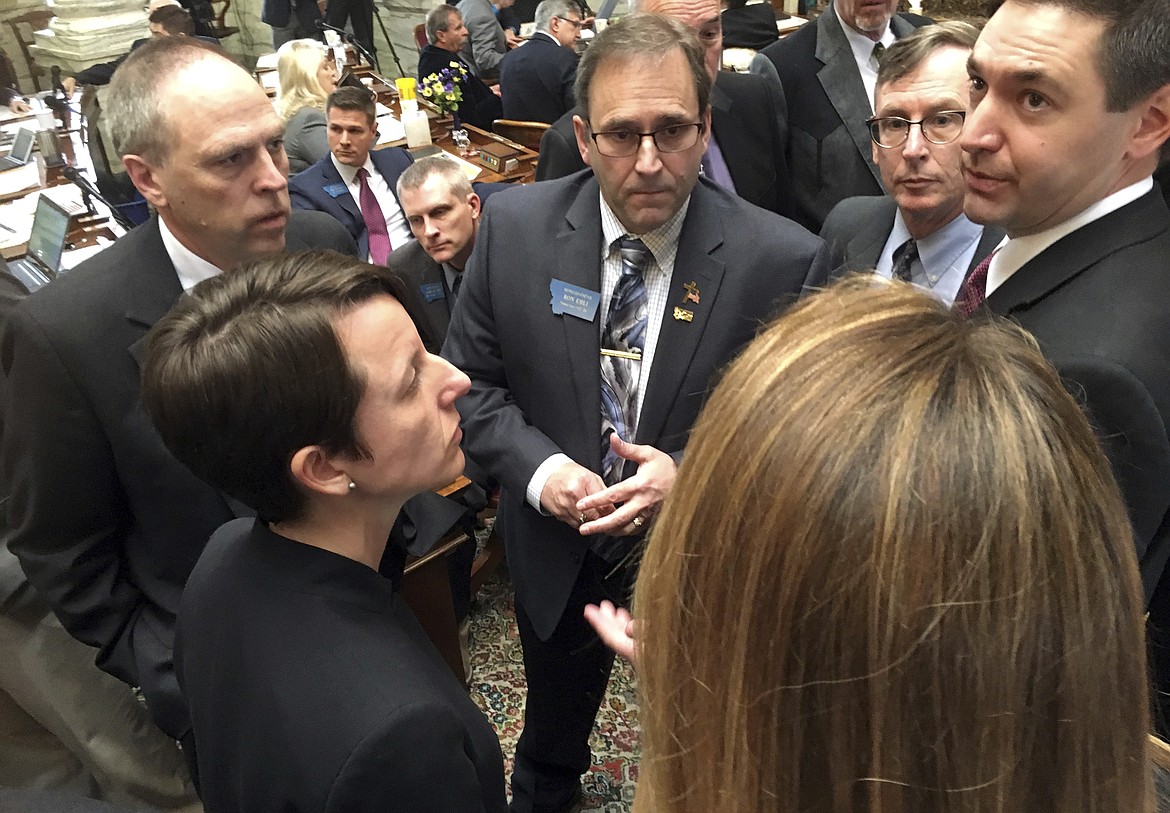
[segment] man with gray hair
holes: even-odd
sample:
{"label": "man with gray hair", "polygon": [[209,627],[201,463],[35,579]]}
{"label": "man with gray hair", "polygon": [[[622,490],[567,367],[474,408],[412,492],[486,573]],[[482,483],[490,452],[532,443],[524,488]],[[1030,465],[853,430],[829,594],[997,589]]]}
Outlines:
{"label": "man with gray hair", "polygon": [[614,658],[582,617],[586,604],[627,600],[640,544],[670,488],[689,433],[715,373],[808,283],[821,283],[828,269],[826,246],[798,225],[747,203],[698,174],[711,133],[710,81],[701,44],[687,28],[664,15],[634,14],[609,27],[592,42],[577,71],[575,137],[592,171],[497,193],[487,208],[442,351],[472,378],[472,390],[458,402],[468,456],[501,484],[500,516],[513,580],[527,685],[524,731],[518,744],[512,783],[514,813],[569,811],[581,800],[580,775],[590,767],[589,737]]}
{"label": "man with gray hair", "polygon": [[499,96],[476,76],[475,72],[460,53],[468,36],[468,32],[459,9],[447,4],[440,4],[428,12],[425,22],[428,44],[420,53],[418,65],[418,76],[420,83],[429,75],[449,70],[455,74],[454,79],[461,86],[463,99],[457,110],[461,120],[480,128],[490,131],[494,120],[502,116],[502,104]]}
{"label": "man with gray hair", "polygon": [[[356,255],[353,239],[330,216],[313,212],[290,212],[282,123],[253,77],[222,53],[188,37],[153,40],[135,51],[113,76],[106,111],[113,141],[130,179],[158,213],[108,248],[20,302],[0,335],[0,363],[10,391],[0,445],[0,479],[7,491],[0,540],[18,559],[33,587],[74,637],[91,646],[98,667],[140,691],[155,723],[174,741],[189,737],[190,724],[174,673],[172,651],[175,616],[183,584],[213,530],[247,510],[200,481],[167,452],[139,404],[139,354],[145,333],[188,288],[241,262],[291,249],[325,247]],[[57,682],[39,687],[61,701],[88,702],[87,674],[46,670]],[[106,734],[100,727],[87,735],[98,742]]]}
{"label": "man with gray hair", "polygon": [[500,63],[500,85],[502,94],[504,119],[553,123],[575,105],[573,89],[578,61],[575,49],[582,25],[580,10],[575,0],[542,0],[535,12],[535,33],[524,45],[508,53]]}
{"label": "man with gray hair", "polygon": [[1004,236],[1002,229],[973,223],[962,213],[965,191],[959,142],[969,101],[967,62],[979,31],[967,22],[950,21],[920,28],[907,37],[894,42],[885,53],[877,76],[874,116],[868,121],[873,153],[889,195],[850,197],[837,204],[826,219],[820,235],[831,247],[833,266],[842,272],[874,270],[880,276],[910,281],[950,305],[968,274],[997,246]]}

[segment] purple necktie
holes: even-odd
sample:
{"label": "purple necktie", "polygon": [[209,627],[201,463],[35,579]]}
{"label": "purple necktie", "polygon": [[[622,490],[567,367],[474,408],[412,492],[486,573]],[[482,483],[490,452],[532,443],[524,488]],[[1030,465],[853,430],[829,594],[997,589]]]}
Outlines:
{"label": "purple necktie", "polygon": [[982,305],[986,297],[986,285],[989,267],[992,259],[998,251],[998,249],[985,258],[973,271],[964,283],[952,306],[963,318],[968,318]]}
{"label": "purple necktie", "polygon": [[360,196],[359,203],[368,234],[369,253],[371,262],[377,265],[385,265],[391,248],[385,218],[376,198],[368,183],[368,172],[364,167],[359,169],[357,174],[360,184]]}

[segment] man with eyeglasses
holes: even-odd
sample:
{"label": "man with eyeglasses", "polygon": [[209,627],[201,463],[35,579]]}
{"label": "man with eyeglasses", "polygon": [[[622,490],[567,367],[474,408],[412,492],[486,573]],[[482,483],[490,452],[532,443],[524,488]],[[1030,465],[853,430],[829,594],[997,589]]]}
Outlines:
{"label": "man with eyeglasses", "polygon": [[889,46],[879,70],[875,94],[875,116],[868,120],[873,155],[889,195],[846,198],[832,209],[820,232],[830,247],[835,273],[873,270],[880,276],[913,282],[950,305],[966,277],[1002,240],[1002,230],[973,223],[963,214],[964,188],[959,141],[968,102],[967,61],[979,31],[966,22],[948,22],[922,28]]}
{"label": "man with eyeglasses", "polygon": [[821,284],[829,267],[825,244],[791,221],[751,205],[698,173],[710,136],[710,86],[701,45],[691,31],[667,16],[635,14],[608,28],[594,40],[577,69],[575,138],[592,171],[496,193],[488,203],[442,353],[472,378],[472,391],[459,402],[467,454],[504,487],[500,506],[528,683],[523,733],[517,746],[512,784],[514,813],[574,810],[581,797],[580,776],[590,767],[589,737],[614,659],[583,618],[584,606],[606,599],[626,604],[642,540],[669,491],[689,433],[714,376],[763,325],[798,296],[805,284]]}
{"label": "man with eyeglasses", "polygon": [[535,10],[535,33],[524,45],[508,53],[500,63],[500,83],[505,119],[552,123],[574,107],[574,88],[578,60],[575,49],[582,27],[580,10],[575,0],[542,0]]}

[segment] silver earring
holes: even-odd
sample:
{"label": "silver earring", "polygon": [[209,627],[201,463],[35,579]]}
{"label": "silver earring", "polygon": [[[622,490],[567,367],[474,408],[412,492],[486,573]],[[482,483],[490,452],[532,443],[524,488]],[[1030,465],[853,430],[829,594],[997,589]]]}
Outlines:
{"label": "silver earring", "polygon": [[350,492],[352,492],[356,490],[356,483],[352,481],[350,481],[348,485],[348,488]]}

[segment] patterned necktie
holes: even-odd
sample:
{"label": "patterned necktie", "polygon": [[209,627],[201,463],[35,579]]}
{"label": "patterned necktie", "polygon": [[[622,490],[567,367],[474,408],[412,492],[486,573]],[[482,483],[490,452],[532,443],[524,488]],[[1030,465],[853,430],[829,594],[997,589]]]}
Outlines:
{"label": "patterned necktie", "polygon": [[968,318],[982,305],[986,297],[986,285],[989,267],[992,259],[998,251],[997,249],[981,261],[968,277],[961,289],[954,302],[953,307],[963,318]]}
{"label": "patterned necktie", "polygon": [[874,45],[872,52],[872,59],[876,64],[880,65],[881,59],[887,46],[879,42]]}
{"label": "patterned necktie", "polygon": [[371,262],[377,265],[385,265],[391,248],[385,218],[376,198],[368,183],[368,171],[363,167],[358,170],[357,174],[360,184],[360,195],[359,204],[366,227],[368,236],[369,252]]}
{"label": "patterned necktie", "polygon": [[[652,256],[642,241],[631,238],[622,238],[619,245],[622,263],[621,274],[615,286],[601,340],[601,349],[641,355],[644,346],[647,323],[647,293],[643,275]],[[611,485],[625,478],[624,461],[610,449],[610,435],[615,432],[625,441],[633,442],[636,431],[638,387],[641,361],[603,353],[601,357],[601,410],[602,476],[605,483]]]}
{"label": "patterned necktie", "polygon": [[916,241],[910,238],[896,250],[893,257],[892,278],[907,282],[912,280],[911,268],[914,260],[918,258],[918,251]]}

